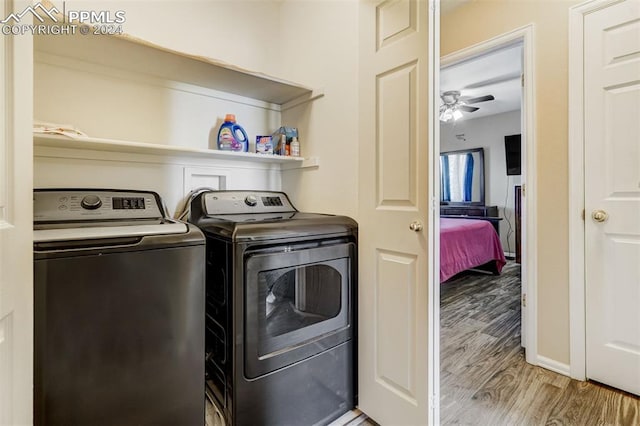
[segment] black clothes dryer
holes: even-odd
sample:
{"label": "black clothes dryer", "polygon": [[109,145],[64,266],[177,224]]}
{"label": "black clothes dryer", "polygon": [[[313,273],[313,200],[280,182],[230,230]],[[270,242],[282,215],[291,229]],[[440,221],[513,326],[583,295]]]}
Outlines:
{"label": "black clothes dryer", "polygon": [[354,407],[356,402],[356,320],[357,223],[348,217],[298,212],[284,193],[260,191],[209,191],[198,194],[191,202],[190,220],[204,232],[206,240],[206,358],[207,392],[227,425],[301,425],[326,424]]}

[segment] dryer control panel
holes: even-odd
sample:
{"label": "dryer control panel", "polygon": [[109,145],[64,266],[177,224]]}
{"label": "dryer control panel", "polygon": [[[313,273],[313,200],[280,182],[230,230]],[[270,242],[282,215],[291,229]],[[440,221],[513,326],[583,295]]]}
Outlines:
{"label": "dryer control panel", "polygon": [[212,191],[204,194],[204,202],[205,214],[210,215],[239,214],[266,213],[272,213],[295,212],[297,211],[288,198],[287,195],[281,192],[265,191]]}
{"label": "dryer control panel", "polygon": [[91,220],[100,221],[119,220],[156,219],[165,218],[159,196],[154,192],[146,191],[111,190],[93,189],[66,189],[62,190],[54,189],[35,189],[34,194],[34,222],[67,222]]}

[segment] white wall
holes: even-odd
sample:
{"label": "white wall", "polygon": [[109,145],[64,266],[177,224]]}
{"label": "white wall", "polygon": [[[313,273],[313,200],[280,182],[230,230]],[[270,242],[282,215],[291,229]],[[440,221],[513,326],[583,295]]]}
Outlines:
{"label": "white wall", "polygon": [[[94,65],[79,63],[64,63],[50,55],[37,54],[35,68],[35,116],[38,120],[72,124],[91,136],[202,148],[213,147],[221,118],[227,113],[235,113],[253,143],[256,134],[269,134],[282,124],[299,127],[302,156],[320,157],[320,168],[282,172],[282,185],[279,171],[252,169],[249,164],[231,167],[234,178],[227,181],[227,189],[283,189],[290,194],[296,206],[302,210],[357,215],[357,74],[358,4],[356,0],[334,1],[264,1],[230,0],[203,1],[121,0],[68,0],[65,9],[126,11],[125,32],[163,46],[189,53],[206,56],[322,89],[326,95],[317,101],[294,108],[282,114],[258,106],[232,101],[235,97],[194,88],[188,91],[178,90],[170,82],[164,83]],[[128,163],[91,158],[68,160],[47,150],[38,149],[35,160],[35,186],[104,186],[130,187],[144,184],[145,188],[155,189],[165,197],[170,210],[179,204],[185,186],[184,160],[176,159],[138,163],[137,155]],[[212,168],[215,181],[216,168],[227,168],[227,163],[210,161],[197,166]]]}
{"label": "white wall", "polygon": [[[520,110],[474,119],[465,119],[452,123],[441,123],[441,138],[440,142],[441,152],[482,147],[484,151],[485,163],[485,204],[489,206],[498,206],[500,215],[503,219],[500,223],[500,235],[504,251],[515,253],[514,186],[521,184],[520,176],[507,176],[504,143],[504,136],[517,134],[521,133]],[[455,135],[464,135],[464,140],[459,140]],[[511,231],[509,231],[509,222],[511,226]]]}
{"label": "white wall", "polygon": [[[41,121],[73,125],[92,137],[200,148],[215,148],[218,128],[225,113],[235,113],[249,134],[250,141],[254,141],[256,134],[268,134],[280,124],[280,112],[261,106],[238,102],[238,97],[218,93],[214,96],[207,90],[194,87],[189,91],[178,90],[168,82],[147,79],[143,76],[130,74],[80,62],[62,62],[56,57],[37,53],[34,68],[34,117]],[[234,160],[230,161],[126,154],[93,153],[36,147],[34,161],[34,187],[87,187],[154,190],[162,196],[172,214],[190,189],[202,186],[211,186],[221,189],[281,189],[279,167]]]}
{"label": "white wall", "polygon": [[[281,58],[279,46],[280,16],[280,1],[250,0],[66,0],[65,5],[67,10],[124,11],[126,22],[121,26],[126,33],[174,50],[217,59],[245,68],[270,74],[277,74]],[[51,0],[58,8],[62,11],[62,0]]]}
{"label": "white wall", "polygon": [[[234,113],[253,143],[256,134],[269,134],[280,125],[282,115],[269,104],[203,88],[154,78],[81,61],[66,59],[36,51],[34,69],[34,116],[37,120],[72,125],[93,137],[198,148],[215,148],[218,129],[226,113]],[[34,161],[34,187],[92,187],[154,190],[162,196],[171,214],[179,207],[185,194],[191,189],[204,185],[222,189],[258,189],[281,190],[280,167],[242,161],[202,160],[189,158],[79,151],[36,147]],[[123,27],[126,32],[163,46],[205,56],[212,56],[247,67],[271,62],[266,60],[276,35],[259,35],[265,19],[276,20],[279,6],[274,2],[188,1],[118,1],[105,3],[98,1],[66,1],[66,9],[107,10],[126,10],[126,20]]]}
{"label": "white wall", "polygon": [[93,151],[63,150],[55,148],[36,147],[34,151],[35,155],[34,174],[34,188],[70,187],[151,190],[160,194],[171,216],[181,207],[184,195],[192,189],[204,186],[220,189],[247,189],[280,190],[280,172],[277,166],[258,165],[248,162],[230,162],[224,165],[214,164],[209,160],[189,157],[166,157],[154,155],[127,154]]}
{"label": "white wall", "polygon": [[[36,52],[35,58],[34,81],[35,100],[34,115],[36,119],[48,122],[71,124],[92,137],[116,139],[205,149],[216,148],[217,133],[226,113],[233,113],[244,128],[253,144],[256,134],[270,134],[280,124],[280,112],[269,109],[268,104],[254,101],[252,106],[240,97],[184,84],[174,87],[170,82],[79,61],[74,61]],[[181,90],[186,86],[190,90]]]}
{"label": "white wall", "polygon": [[281,11],[281,77],[288,79],[307,82],[314,87],[322,88],[326,96],[311,104],[283,112],[284,123],[297,123],[300,133],[302,156],[317,156],[320,160],[320,168],[289,171],[283,174],[283,190],[291,194],[298,208],[309,211],[343,214],[357,218],[358,134],[358,56],[358,2],[354,0],[336,1],[302,1],[291,0],[282,2]]}

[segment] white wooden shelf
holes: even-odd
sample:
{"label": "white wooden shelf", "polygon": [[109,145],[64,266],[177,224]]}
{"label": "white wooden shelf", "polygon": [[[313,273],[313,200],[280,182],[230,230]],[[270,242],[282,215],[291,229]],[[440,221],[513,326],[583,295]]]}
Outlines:
{"label": "white wooden shelf", "polygon": [[180,157],[191,157],[233,161],[246,161],[262,163],[280,164],[282,168],[286,170],[319,166],[318,158],[289,157],[274,155],[268,155],[244,152],[235,152],[193,148],[129,141],[85,137],[75,138],[52,134],[34,134],[34,147],[43,147],[111,152]]}
{"label": "white wooden shelf", "polygon": [[261,73],[248,70],[210,58],[188,54],[157,45],[129,35],[38,35],[34,36],[34,50],[62,57],[106,66],[165,79],[182,82],[251,98],[279,105],[284,109],[321,97],[322,93],[305,86]]}

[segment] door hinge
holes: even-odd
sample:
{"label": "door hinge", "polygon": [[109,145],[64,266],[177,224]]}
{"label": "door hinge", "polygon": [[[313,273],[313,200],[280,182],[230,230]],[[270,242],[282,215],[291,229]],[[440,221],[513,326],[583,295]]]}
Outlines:
{"label": "door hinge", "polygon": [[581,215],[582,220],[584,221],[585,219],[585,211],[583,208]]}
{"label": "door hinge", "polygon": [[431,209],[434,211],[438,210],[439,209],[440,201],[434,198],[430,201],[432,201],[431,205]]}
{"label": "door hinge", "polygon": [[526,185],[523,183],[521,186],[521,196],[525,197],[523,196],[525,196],[525,191]]}
{"label": "door hinge", "polygon": [[522,307],[526,307],[527,306],[526,301],[526,294],[523,294],[522,297]]}
{"label": "door hinge", "polygon": [[521,87],[524,87],[525,86],[524,82],[525,84],[525,78],[524,74],[525,73],[521,74]]}
{"label": "door hinge", "polygon": [[431,395],[430,398],[430,406],[431,410],[436,410],[437,406],[437,399],[435,395]]}

